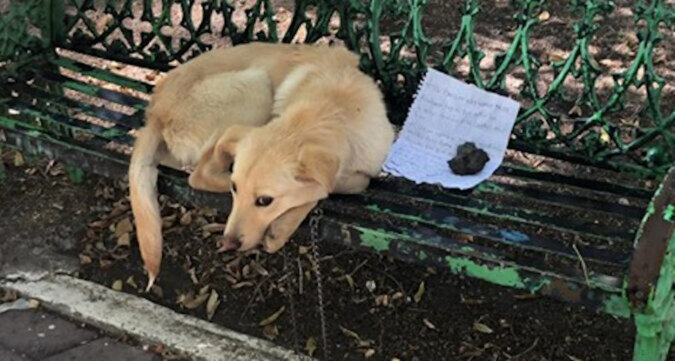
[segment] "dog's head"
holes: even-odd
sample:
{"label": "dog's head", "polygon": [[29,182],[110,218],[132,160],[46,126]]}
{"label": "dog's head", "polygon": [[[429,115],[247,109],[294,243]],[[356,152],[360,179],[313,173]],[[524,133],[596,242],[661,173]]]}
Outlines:
{"label": "dog's head", "polygon": [[327,197],[334,185],[339,166],[339,158],[323,145],[316,143],[303,142],[292,134],[281,134],[272,126],[257,128],[235,126],[229,128],[219,140],[214,148],[213,157],[234,159],[231,177],[231,191],[233,199],[233,207],[227,222],[223,240],[226,249],[246,251],[259,246],[272,222],[289,210]]}

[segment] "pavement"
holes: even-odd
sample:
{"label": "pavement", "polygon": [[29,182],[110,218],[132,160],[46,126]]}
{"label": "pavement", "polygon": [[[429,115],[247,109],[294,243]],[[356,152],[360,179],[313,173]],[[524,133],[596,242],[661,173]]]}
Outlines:
{"label": "pavement", "polygon": [[96,330],[68,320],[64,318],[41,310],[28,309],[24,310],[11,310],[0,314],[0,360],[7,361],[161,361],[160,357],[148,351],[118,341],[102,334]]}

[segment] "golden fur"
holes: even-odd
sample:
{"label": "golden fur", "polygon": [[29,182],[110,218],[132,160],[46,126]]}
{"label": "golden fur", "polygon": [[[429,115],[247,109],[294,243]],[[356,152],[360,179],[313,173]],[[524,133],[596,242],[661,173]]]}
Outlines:
{"label": "golden fur", "polygon": [[[190,186],[199,189],[218,192],[228,191],[233,180],[238,190],[233,193],[233,208],[226,225],[223,249],[238,248],[245,251],[261,244],[271,253],[280,249],[319,200],[331,193],[356,193],[365,190],[371,177],[377,176],[394,137],[393,130],[387,119],[381,95],[375,82],[357,69],[358,57],[343,48],[258,43],[211,51],[173,70],[156,87],[147,112],[147,125],[138,132],[129,172],[132,209],[136,220],[139,245],[152,285],[159,271],[162,249],[161,221],[155,188],[158,162],[173,166],[196,166],[189,179]],[[266,207],[255,204],[258,197],[270,197],[274,200]],[[236,158],[231,176],[228,170]]]}

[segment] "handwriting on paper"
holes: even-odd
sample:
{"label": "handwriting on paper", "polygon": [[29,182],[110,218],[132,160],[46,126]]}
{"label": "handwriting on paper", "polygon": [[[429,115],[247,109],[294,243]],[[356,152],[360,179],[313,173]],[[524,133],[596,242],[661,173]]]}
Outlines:
{"label": "handwriting on paper", "polygon": [[[510,98],[482,90],[472,85],[467,84],[435,70],[429,70],[424,79],[409,111],[407,119],[385,162],[384,170],[394,175],[405,177],[419,183],[440,184],[449,188],[467,189],[473,187],[493,174],[502,161],[520,104]],[[472,142],[487,152],[490,159],[482,171],[477,174],[464,176],[456,175],[449,169],[447,161],[456,155],[457,147],[466,142]]]}

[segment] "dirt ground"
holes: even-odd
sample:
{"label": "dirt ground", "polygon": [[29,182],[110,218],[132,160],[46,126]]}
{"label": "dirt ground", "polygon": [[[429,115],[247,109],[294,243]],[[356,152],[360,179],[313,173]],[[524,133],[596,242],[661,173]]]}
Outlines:
{"label": "dirt ground", "polygon": [[[166,245],[162,272],[156,287],[149,293],[142,292],[146,281],[139,256],[124,184],[91,176],[82,185],[71,185],[58,163],[48,169],[44,162],[16,167],[14,152],[6,151],[3,157],[7,170],[0,197],[3,213],[2,233],[19,233],[26,239],[43,239],[49,235],[58,240],[76,237],[75,247],[65,249],[64,253],[79,254],[79,274],[84,278],[143,297],[181,312],[208,319],[216,323],[292,348],[296,347],[319,358],[323,357],[315,278],[312,270],[306,241],[298,240],[286,248],[286,252],[271,256],[261,253],[246,255],[216,254],[215,238],[225,219],[211,210],[185,208],[163,197]],[[321,264],[330,356],[332,360],[509,360],[630,360],[634,329],[630,321],[590,312],[576,306],[450,275],[442,270],[411,265],[340,246],[321,245]],[[65,235],[54,234],[45,223],[73,229]],[[12,210],[18,218],[11,217]]]}

